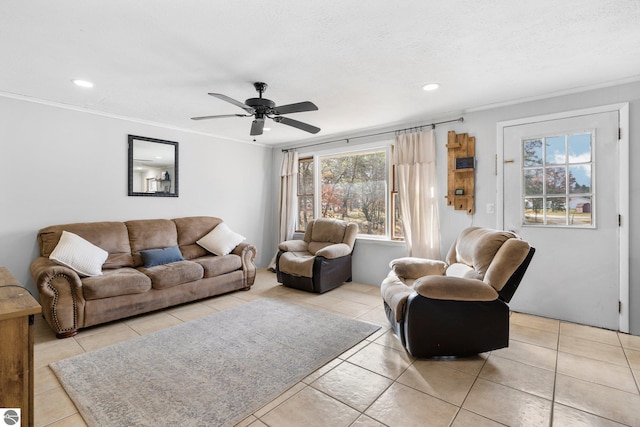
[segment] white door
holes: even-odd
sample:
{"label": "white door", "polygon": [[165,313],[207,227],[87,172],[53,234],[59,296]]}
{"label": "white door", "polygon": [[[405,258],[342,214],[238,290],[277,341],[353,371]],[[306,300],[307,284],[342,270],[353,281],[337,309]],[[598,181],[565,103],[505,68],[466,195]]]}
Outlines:
{"label": "white door", "polygon": [[619,123],[618,110],[556,119],[552,119],[503,127],[503,229],[515,231],[535,247],[537,251],[521,285],[510,304],[512,310],[616,330],[620,327],[619,315],[620,285],[619,281],[620,263],[619,225],[620,189],[618,134]]}

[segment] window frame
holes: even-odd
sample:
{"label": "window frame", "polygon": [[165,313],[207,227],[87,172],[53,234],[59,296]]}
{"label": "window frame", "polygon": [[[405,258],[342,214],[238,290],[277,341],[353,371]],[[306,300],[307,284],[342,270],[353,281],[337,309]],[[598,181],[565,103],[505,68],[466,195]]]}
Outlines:
{"label": "window frame", "polygon": [[[314,218],[321,218],[322,208],[321,196],[322,192],[321,165],[321,160],[324,158],[353,155],[368,153],[379,151],[384,151],[385,155],[385,235],[373,235],[362,233],[358,233],[357,238],[378,241],[404,241],[403,237],[394,236],[394,212],[392,206],[394,198],[392,193],[397,193],[396,189],[395,176],[393,172],[392,157],[392,148],[393,141],[387,140],[381,142],[359,145],[356,147],[344,147],[317,151],[300,155],[299,161],[307,159],[313,158],[313,174],[314,184],[313,207]],[[300,214],[299,207],[297,203],[297,227],[299,224],[299,218]],[[295,230],[299,233],[304,233],[305,230]]]}

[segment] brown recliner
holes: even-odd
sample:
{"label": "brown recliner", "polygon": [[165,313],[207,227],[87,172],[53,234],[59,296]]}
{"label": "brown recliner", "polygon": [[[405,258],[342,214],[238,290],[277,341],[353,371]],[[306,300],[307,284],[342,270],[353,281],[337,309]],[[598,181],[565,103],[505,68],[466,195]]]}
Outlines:
{"label": "brown recliner", "polygon": [[285,286],[318,293],[322,293],[333,289],[352,278],[352,255],[358,230],[358,224],[333,219],[321,218],[309,222],[302,240],[287,240],[279,244],[279,251],[276,257],[276,266],[277,280]]}
{"label": "brown recliner", "polygon": [[454,356],[466,356],[509,346],[509,308],[507,304],[513,296],[536,250],[517,235],[511,232],[474,227],[462,231],[448,252],[446,262],[407,257],[394,260],[390,263],[391,271],[382,284],[381,291],[387,316],[395,332],[408,352],[415,357]]}

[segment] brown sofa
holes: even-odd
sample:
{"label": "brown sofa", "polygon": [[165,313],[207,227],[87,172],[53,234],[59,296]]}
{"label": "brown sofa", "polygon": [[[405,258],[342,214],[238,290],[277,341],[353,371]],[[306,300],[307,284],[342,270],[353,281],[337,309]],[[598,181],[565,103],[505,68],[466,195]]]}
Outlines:
{"label": "brown sofa", "polygon": [[[83,223],[49,226],[39,231],[37,236],[40,256],[31,263],[31,274],[38,289],[44,317],[59,338],[74,336],[79,329],[171,306],[238,290],[248,290],[254,283],[256,271],[254,263],[257,248],[247,243],[240,243],[229,254],[217,256],[195,243],[223,222],[219,217],[187,217],[169,220],[165,219],[135,220],[123,222],[103,222]],[[49,259],[64,231],[77,235],[109,253],[102,267],[102,275],[82,277],[73,269]],[[148,267],[144,266],[141,251],[165,248],[177,246],[184,260]]]}

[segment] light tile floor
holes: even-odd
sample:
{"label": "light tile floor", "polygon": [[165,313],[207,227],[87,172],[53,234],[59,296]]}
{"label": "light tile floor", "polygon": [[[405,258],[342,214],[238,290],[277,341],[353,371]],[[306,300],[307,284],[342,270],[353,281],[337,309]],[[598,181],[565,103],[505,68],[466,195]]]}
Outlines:
{"label": "light tile floor", "polygon": [[241,422],[238,426],[328,426],[332,427],[417,426],[605,426],[640,426],[640,337],[555,320],[517,313],[511,315],[511,340],[508,348],[461,359],[418,360],[407,354],[388,326],[377,286],[348,283],[326,294],[318,295],[286,288],[278,284],[273,273],[261,269],[253,288],[247,292],[237,292],[84,330],[72,338],[58,340],[41,317],[36,321],[35,356],[35,426],[85,426],[84,421],[48,366],[52,362],[217,312],[264,297],[277,298],[381,325],[382,329],[326,365]]}

